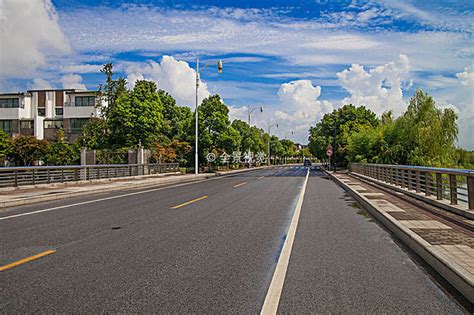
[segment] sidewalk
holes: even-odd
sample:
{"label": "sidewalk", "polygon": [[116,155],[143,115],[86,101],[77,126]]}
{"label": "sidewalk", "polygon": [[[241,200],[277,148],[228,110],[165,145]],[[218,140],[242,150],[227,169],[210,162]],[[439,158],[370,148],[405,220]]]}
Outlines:
{"label": "sidewalk", "polygon": [[388,228],[450,283],[456,288],[473,304],[474,300],[474,221],[452,213],[446,213],[441,217],[418,206],[396,197],[401,192],[394,192],[395,195],[376,188],[344,173],[329,173],[340,185],[354,197],[382,223]]}
{"label": "sidewalk", "polygon": [[202,180],[208,178],[227,175],[261,169],[265,167],[257,167],[249,169],[244,169],[229,171],[223,171],[214,173],[194,174],[185,174],[173,173],[143,176],[139,176],[97,180],[49,184],[33,186],[26,186],[15,188],[11,188],[0,190],[0,213],[8,210],[8,208],[30,204],[49,201],[65,199],[69,198],[120,190],[133,189],[161,186]]}

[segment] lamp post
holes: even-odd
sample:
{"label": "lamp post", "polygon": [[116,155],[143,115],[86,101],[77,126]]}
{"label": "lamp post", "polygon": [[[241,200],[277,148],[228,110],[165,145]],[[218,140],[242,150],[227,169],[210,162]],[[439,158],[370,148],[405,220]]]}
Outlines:
{"label": "lamp post", "polygon": [[[216,61],[210,61],[200,68],[199,65],[199,60],[197,57],[196,62],[196,93],[195,116],[195,174],[197,175],[199,173],[198,148],[198,106],[199,102],[198,93],[200,82],[200,73],[206,68],[210,65]],[[217,60],[218,73],[222,75],[223,64],[221,60]]]}
{"label": "lamp post", "polygon": [[260,107],[254,107],[252,108],[248,107],[248,123],[250,127],[251,119],[251,113],[255,110],[260,110],[261,113],[263,113],[263,106],[258,106]]}
{"label": "lamp post", "polygon": [[270,131],[273,126],[277,126],[275,127],[278,128],[278,123],[273,124],[269,125],[268,126],[268,133],[269,137],[268,148],[268,161],[267,165],[269,166],[271,165],[270,158],[270,150],[271,136]]}

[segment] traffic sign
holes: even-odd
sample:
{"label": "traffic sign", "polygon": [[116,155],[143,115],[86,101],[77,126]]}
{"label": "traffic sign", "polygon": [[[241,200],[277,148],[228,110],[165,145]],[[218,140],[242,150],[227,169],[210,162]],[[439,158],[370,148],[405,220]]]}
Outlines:
{"label": "traffic sign", "polygon": [[333,152],[333,149],[331,145],[329,144],[326,149],[326,154],[328,157],[332,156]]}

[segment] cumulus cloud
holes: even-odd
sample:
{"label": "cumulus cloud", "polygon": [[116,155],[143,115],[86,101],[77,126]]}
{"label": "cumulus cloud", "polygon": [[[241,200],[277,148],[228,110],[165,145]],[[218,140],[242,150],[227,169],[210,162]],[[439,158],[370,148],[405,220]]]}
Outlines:
{"label": "cumulus cloud", "polygon": [[62,72],[67,73],[93,73],[97,72],[97,73],[101,70],[102,66],[103,65],[87,64],[79,64],[75,65],[70,65],[61,67]]}
{"label": "cumulus cloud", "polygon": [[[195,104],[195,92],[196,85],[195,78],[196,74],[194,69],[192,69],[186,61],[179,61],[170,56],[163,56],[161,62],[150,61],[144,64],[131,64],[126,68],[127,80],[132,87],[137,80],[144,79],[152,80],[156,82],[158,87],[170,93],[176,100],[178,105],[194,108]],[[201,81],[199,89],[199,102],[210,95],[207,84]]]}
{"label": "cumulus cloud", "polygon": [[29,89],[35,90],[48,89],[53,89],[53,87],[51,84],[51,83],[44,79],[40,78],[35,78],[32,83],[29,84]]}
{"label": "cumulus cloud", "polygon": [[387,110],[393,110],[395,115],[401,114],[405,109],[407,105],[403,98],[403,94],[402,87],[407,79],[410,69],[410,65],[409,58],[405,55],[401,54],[398,60],[390,62],[382,66],[376,67],[367,71],[362,65],[357,64],[353,64],[350,68],[338,73],[337,76],[342,87],[349,92],[350,96],[343,99],[342,103],[346,104],[350,103],[358,106],[363,105],[380,115]]}
{"label": "cumulus cloud", "polygon": [[72,89],[87,90],[87,89],[86,85],[82,83],[82,78],[80,75],[76,74],[67,74],[69,75],[64,75],[60,80],[64,89]]}
{"label": "cumulus cloud", "polygon": [[452,101],[457,105],[458,111],[459,140],[458,145],[465,148],[474,149],[474,139],[473,135],[474,125],[474,64],[465,68],[464,71],[456,74],[459,84]]}
{"label": "cumulus cloud", "polygon": [[332,111],[333,107],[332,103],[328,101],[320,101],[321,90],[321,86],[314,86],[310,80],[297,80],[285,83],[280,86],[278,93],[281,108],[285,108],[283,111],[282,109],[274,111],[274,116],[280,127],[277,132],[282,138],[291,131],[294,133],[291,137],[301,142],[307,142],[309,127],[313,125],[323,117],[323,115]]}
{"label": "cumulus cloud", "polygon": [[46,64],[48,55],[54,55],[60,53],[65,53],[70,51],[69,44],[58,23],[58,17],[50,0],[4,0],[0,2],[0,39],[1,47],[0,60],[1,76],[10,77],[24,77],[32,74],[36,68]]}

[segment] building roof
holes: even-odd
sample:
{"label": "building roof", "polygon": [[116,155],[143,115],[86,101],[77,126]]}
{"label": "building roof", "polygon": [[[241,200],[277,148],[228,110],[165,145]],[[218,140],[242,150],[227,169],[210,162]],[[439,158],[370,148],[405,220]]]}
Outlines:
{"label": "building roof", "polygon": [[14,93],[4,93],[0,94],[0,96],[16,96],[29,95],[29,93],[27,92],[18,92]]}
{"label": "building roof", "polygon": [[75,89],[35,89],[33,90],[28,90],[27,92],[46,92],[63,91],[67,92],[70,91],[75,91]]}
{"label": "building roof", "polygon": [[97,94],[98,92],[99,91],[85,90],[74,90],[72,91],[67,91],[66,94]]}

